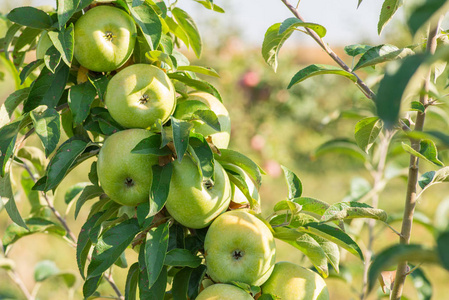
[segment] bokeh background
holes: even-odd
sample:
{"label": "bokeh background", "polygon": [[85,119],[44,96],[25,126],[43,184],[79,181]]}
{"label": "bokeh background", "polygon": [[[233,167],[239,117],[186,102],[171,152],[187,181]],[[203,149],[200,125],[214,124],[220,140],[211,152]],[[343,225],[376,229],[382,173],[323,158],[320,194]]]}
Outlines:
{"label": "bokeh background", "polygon": [[[332,154],[314,159],[314,150],[323,143],[335,137],[354,139],[353,134],[357,118],[339,118],[341,110],[359,111],[370,104],[351,82],[344,78],[329,76],[314,77],[288,90],[286,88],[291,78],[298,70],[312,63],[334,64],[323,51],[315,45],[311,39],[299,32],[285,44],[281,52],[277,74],[262,60],[261,49],[264,33],[268,27],[292,16],[280,0],[214,1],[227,11],[224,15],[205,10],[201,5],[189,0],[181,0],[178,5],[191,14],[203,36],[204,46],[202,59],[197,60],[188,49],[182,49],[192,63],[214,68],[220,75],[220,79],[208,78],[219,90],[230,113],[232,124],[231,148],[241,152],[255,160],[266,172],[261,190],[263,214],[267,216],[271,213],[274,203],[287,197],[287,190],[280,166],[285,165],[296,173],[302,180],[305,196],[333,203],[347,199],[365,186],[370,179],[362,164],[343,155]],[[353,60],[344,54],[343,46],[357,43],[373,45],[389,42],[401,46],[413,43],[402,26],[404,17],[400,12],[380,38],[377,34],[377,20],[381,7],[381,1],[364,1],[358,10],[356,0],[303,0],[299,7],[306,20],[324,25],[329,30],[325,40],[350,66]],[[35,286],[33,274],[36,263],[43,260],[53,260],[60,269],[75,272],[81,285],[75,261],[75,250],[59,239],[48,235],[38,234],[20,239],[8,254],[15,262],[18,271],[30,292]],[[326,278],[332,299],[359,299],[363,266],[361,261],[342,250],[342,265],[345,270],[346,281],[335,278]],[[55,205],[65,216],[74,232],[78,233],[88,214],[88,204],[83,208],[77,220],[73,216],[73,209],[67,209],[63,199],[66,190],[76,182],[86,181],[91,160],[77,167],[63,182],[55,195]],[[400,177],[390,182],[380,197],[380,206],[390,214],[402,213],[406,181]],[[440,203],[449,200],[449,188],[438,184],[421,198],[417,210],[432,221]],[[438,267],[422,266],[434,289],[434,299],[445,300],[449,294],[449,273]],[[37,295],[38,299],[68,299],[67,288],[58,280],[43,282]],[[299,251],[278,241],[278,260],[288,260],[309,267],[310,263]],[[0,299],[21,299],[17,288],[4,271],[0,269]],[[376,226],[377,237],[374,246],[376,252],[398,241],[397,236],[380,224]],[[5,14],[14,7],[25,5],[55,5],[53,1],[0,0],[0,12]],[[1,78],[0,83],[0,104],[14,89],[14,83],[4,65],[0,65]],[[423,226],[415,225],[412,241],[433,245],[435,239]],[[359,221],[361,231],[354,236],[362,249],[366,248],[366,230]],[[11,222],[3,209],[0,213],[0,237]],[[114,275],[120,288],[124,287],[126,270],[115,268]],[[419,299],[411,281],[407,281],[406,293],[407,299]],[[376,69],[360,73],[369,82],[378,80]],[[29,209],[19,190],[17,199],[20,210],[26,213]],[[449,163],[448,150],[442,148],[441,159]],[[437,120],[434,124],[448,128],[448,120]],[[130,249],[126,255],[130,262],[136,259],[135,253]],[[79,287],[69,298],[82,299]],[[408,158],[405,154],[398,161],[404,168],[407,164]],[[105,284],[99,288],[106,294],[113,294]],[[373,292],[369,299],[378,299],[381,294]],[[31,138],[30,143],[39,146],[37,139]],[[0,25],[0,37],[4,36],[5,30]],[[392,223],[396,229],[400,229],[400,223]],[[27,61],[35,60],[31,52]],[[423,164],[424,169],[430,169],[429,165]]]}

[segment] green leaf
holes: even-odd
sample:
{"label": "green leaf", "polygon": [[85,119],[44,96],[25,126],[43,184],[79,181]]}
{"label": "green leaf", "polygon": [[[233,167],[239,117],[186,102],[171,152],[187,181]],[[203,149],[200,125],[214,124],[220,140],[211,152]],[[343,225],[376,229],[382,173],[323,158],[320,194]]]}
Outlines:
{"label": "green leaf", "polygon": [[180,163],[187,149],[189,142],[190,135],[190,131],[193,127],[192,123],[179,120],[171,116],[171,120],[174,146],[176,151],[177,159]]}
{"label": "green leaf", "polygon": [[382,129],[382,124],[378,117],[369,117],[364,119],[363,119],[358,122],[355,127],[355,139],[357,144],[363,151],[367,153],[377,138],[380,133]]}
{"label": "green leaf", "polygon": [[403,3],[403,0],[385,0],[382,6],[382,7],[378,23],[378,34],[380,35],[382,31],[386,24],[390,21],[397,10]]}
{"label": "green leaf", "polygon": [[368,273],[368,292],[372,290],[375,286],[379,276],[382,271],[392,266],[397,264],[398,262],[409,261],[427,263],[427,262],[434,263],[438,263],[439,261],[438,255],[435,250],[427,248],[423,245],[409,244],[410,245],[402,244],[397,244],[378,253],[371,264]]}
{"label": "green leaf", "polygon": [[10,172],[7,172],[2,178],[0,175],[0,200],[4,206],[10,218],[14,222],[19,226],[24,227],[22,228],[28,229],[27,226],[22,218],[18,209],[15,202],[14,196],[11,185]]}
{"label": "green leaf", "polygon": [[449,182],[449,167],[445,167],[435,171],[430,171],[425,173],[421,176],[419,180],[419,184],[422,189],[429,187],[434,184],[445,182]]}
{"label": "green leaf", "polygon": [[186,267],[182,269],[174,276],[172,290],[173,299],[182,300],[188,300],[188,294],[187,296],[189,285],[190,277],[192,273],[193,269],[191,268]]}
{"label": "green leaf", "polygon": [[151,228],[147,234],[146,238],[145,249],[145,263],[147,271],[148,281],[148,287],[151,288],[156,282],[162,270],[168,246],[169,234],[169,228],[168,223],[164,223],[155,228]]}
{"label": "green leaf", "polygon": [[80,4],[80,0],[57,0],[57,10],[59,29],[62,30],[67,22],[73,15],[77,10],[77,9]]}
{"label": "green leaf", "polygon": [[113,119],[108,110],[102,107],[92,107],[89,115],[86,120],[83,127],[87,130],[97,132],[101,134],[107,135],[111,135],[116,132],[125,129]]}
{"label": "green leaf", "polygon": [[16,34],[22,27],[22,26],[18,24],[14,24],[8,28],[8,31],[7,31],[3,41],[4,46],[3,47],[6,59],[9,60],[9,49],[14,39]]}
{"label": "green leaf", "polygon": [[280,34],[279,30],[281,26],[281,23],[276,23],[268,28],[265,34],[262,47],[262,55],[267,64],[271,66],[276,73],[278,65],[278,58],[279,52],[281,48],[284,43],[290,36],[293,32],[293,30],[288,30]]}
{"label": "green leaf", "polygon": [[21,121],[17,120],[0,128],[0,173],[1,177],[5,176],[5,171],[8,160],[12,157],[15,144],[20,127]]}
{"label": "green leaf", "polygon": [[74,26],[72,22],[66,29],[58,32],[53,31],[49,31],[48,34],[53,44],[61,55],[64,62],[70,67],[72,62],[74,51],[74,42],[75,44],[74,35]]}
{"label": "green leaf", "polygon": [[175,72],[177,73],[172,73],[168,74],[169,78],[180,81],[188,86],[192,87],[196,90],[203,91],[208,93],[214,96],[222,102],[222,100],[221,96],[215,87],[208,82],[203,80],[195,79],[193,79],[189,77],[184,73],[180,72]]}
{"label": "green leaf", "polygon": [[412,101],[411,105],[411,109],[415,111],[420,111],[418,112],[424,113],[426,109],[424,105],[421,102],[417,101]]}
{"label": "green leaf", "polygon": [[132,16],[137,24],[140,28],[151,50],[155,50],[158,46],[161,39],[162,31],[162,25],[159,17],[152,7],[145,2],[138,6],[134,7],[132,5],[132,0],[126,0],[127,4]]}
{"label": "green leaf", "polygon": [[283,168],[285,178],[287,183],[289,193],[288,195],[288,199],[291,199],[300,197],[302,193],[302,185],[301,181],[298,176],[286,167],[285,166],[281,166],[282,170]]}
{"label": "green leaf", "polygon": [[44,56],[44,62],[47,69],[54,73],[56,72],[56,68],[60,65],[61,59],[62,58],[60,53],[53,44],[50,48],[48,48]]}
{"label": "green leaf", "polygon": [[60,272],[59,268],[57,267],[54,261],[49,260],[45,260],[37,263],[34,269],[34,278],[36,282],[41,282],[45,280],[50,277],[54,276]]}
{"label": "green leaf", "polygon": [[208,144],[208,143],[204,137],[198,134],[192,133],[189,142],[190,146],[192,146],[193,150],[198,158],[202,173],[204,181],[205,180],[212,178],[214,174],[214,157],[213,153]]}
{"label": "green leaf", "polygon": [[81,229],[77,240],[76,255],[76,259],[79,271],[83,279],[85,279],[84,270],[86,261],[92,245],[91,239],[90,241],[89,237],[90,233],[97,220],[101,217],[104,212],[98,212],[88,219],[84,224]]}
{"label": "green leaf", "polygon": [[299,227],[297,230],[317,235],[335,243],[349,252],[353,254],[363,260],[363,254],[361,250],[355,241],[347,234],[340,229],[336,227],[330,226],[326,224],[321,224],[313,222],[307,224],[303,227]]}
{"label": "green leaf", "polygon": [[56,149],[60,139],[60,133],[61,129],[60,118],[59,113],[55,109],[42,106],[36,109],[30,113],[31,118],[33,122],[36,133],[40,139],[44,147],[46,158]]}
{"label": "green leaf", "polygon": [[211,110],[210,109],[208,110],[196,110],[192,115],[192,119],[197,119],[202,121],[218,132],[219,131],[221,131],[221,126],[219,122],[218,116]]}
{"label": "green leaf", "polygon": [[193,0],[196,2],[201,4],[206,8],[214,11],[219,13],[223,13],[225,12],[222,8],[217,5],[212,3],[212,1],[208,0],[210,1],[198,0]]}
{"label": "green leaf", "polygon": [[317,158],[325,154],[332,153],[338,153],[347,155],[357,159],[363,162],[367,161],[368,158],[366,153],[361,150],[355,143],[346,139],[335,139],[327,142],[321,145],[315,150],[314,157]]}
{"label": "green leaf", "polygon": [[320,216],[324,215],[325,211],[329,208],[329,204],[325,202],[312,198],[304,197],[300,197],[292,200],[294,202],[302,206],[302,211],[306,211],[311,212]]}
{"label": "green leaf", "polygon": [[344,48],[345,53],[350,56],[354,57],[358,55],[363,54],[367,51],[372,48],[372,46],[360,44],[356,44],[352,45],[346,46]]}
{"label": "green leaf", "polygon": [[82,190],[89,184],[86,182],[79,182],[67,189],[65,194],[64,197],[64,201],[66,204],[70,204],[75,198],[78,194],[82,192]]}
{"label": "green leaf", "polygon": [[357,77],[352,73],[345,71],[338,67],[328,65],[314,64],[302,69],[294,75],[289,84],[287,88],[289,89],[294,85],[308,78],[319,75],[327,74],[331,74],[343,76],[355,82],[357,81]]}
{"label": "green leaf", "polygon": [[79,140],[69,140],[60,146],[53,157],[50,161],[47,167],[47,178],[44,190],[47,191],[53,189],[58,186],[60,182],[64,179],[70,168],[75,161],[84,151],[88,145],[85,141]]}
{"label": "green leaf", "polygon": [[58,236],[64,237],[66,233],[65,229],[52,221],[42,218],[36,217],[26,219],[24,224],[26,224],[27,229],[16,224],[12,224],[7,227],[5,233],[4,233],[2,242],[5,249],[14,243],[21,238],[27,236],[31,235],[35,233],[45,233],[54,234]]}
{"label": "green leaf", "polygon": [[432,285],[430,281],[427,277],[424,272],[421,268],[416,268],[412,265],[411,264],[411,268],[415,270],[410,274],[415,288],[416,288],[418,295],[419,299],[422,300],[431,300],[433,295]]}
{"label": "green leaf", "polygon": [[89,299],[87,298],[94,294],[100,284],[102,279],[102,275],[100,275],[86,280],[83,285],[83,293],[84,299]]}
{"label": "green leaf", "polygon": [[164,264],[168,266],[185,267],[196,268],[201,264],[202,260],[201,258],[191,253],[189,250],[176,248],[168,252],[167,253],[166,255]]}
{"label": "green leaf", "polygon": [[139,274],[139,267],[138,262],[136,262],[129,268],[126,280],[125,289],[125,299],[128,300],[136,300],[137,289]]}
{"label": "green leaf", "polygon": [[139,253],[139,268],[140,272],[139,277],[139,285],[140,299],[163,299],[164,297],[167,284],[167,278],[168,276],[167,271],[167,267],[163,266],[161,270],[159,275],[154,283],[150,287],[149,283],[148,274],[146,267],[145,258],[145,247],[142,246]]}
{"label": "green leaf", "polygon": [[[283,240],[281,237],[280,239],[296,248],[305,254],[316,268],[325,279],[329,274],[328,265],[328,260],[324,251],[321,247],[319,243],[310,235],[303,233],[293,240]],[[277,233],[282,227],[280,228],[274,228]],[[292,229],[288,229],[291,231],[296,231]],[[280,237],[274,236],[278,238]]]}
{"label": "green leaf", "polygon": [[253,198],[250,190],[249,189],[248,185],[245,180],[245,177],[241,174],[233,170],[228,168],[227,168],[225,164],[223,167],[225,168],[228,176],[231,182],[232,183],[242,192],[250,205],[251,209],[255,211],[260,211],[260,205],[257,200]]}
{"label": "green leaf", "polygon": [[[44,62],[42,59],[39,59],[28,64],[24,67],[20,73],[20,80],[21,80],[20,84],[22,85],[28,77],[33,71],[41,66]],[[22,102],[24,100],[23,98]],[[28,90],[29,92],[29,89]]]}
{"label": "green leaf", "polygon": [[256,163],[246,156],[239,152],[233,150],[227,149],[220,149],[221,155],[215,155],[216,160],[236,165],[244,170],[254,181],[259,188],[262,181],[262,174],[266,174]]}
{"label": "green leaf", "polygon": [[276,212],[284,210],[288,210],[290,211],[292,215],[294,215],[298,213],[302,210],[302,206],[298,204],[295,202],[288,200],[284,200],[277,202],[273,208],[274,212]]}
{"label": "green leaf", "polygon": [[95,87],[88,81],[74,86],[72,86],[69,92],[68,101],[69,106],[72,113],[74,124],[77,125],[81,124],[87,117],[90,111],[90,107],[95,98],[97,94]]}
{"label": "green leaf", "polygon": [[193,270],[190,276],[188,290],[188,295],[189,299],[195,299],[198,295],[202,287],[202,283],[204,278],[206,274],[207,269],[205,265],[199,265],[198,267]]}
{"label": "green leaf", "polygon": [[69,66],[60,63],[56,70],[54,74],[46,68],[42,70],[39,76],[33,83],[28,97],[24,104],[24,112],[28,112],[34,109],[40,105],[46,105],[52,108],[56,106],[63,93],[68,79],[69,73]]}
{"label": "green leaf", "polygon": [[388,216],[384,210],[378,209],[372,207],[367,204],[358,202],[339,202],[341,203],[336,203],[330,206],[323,215],[320,221],[323,222],[327,222],[337,220],[342,220],[358,218],[369,218],[378,220],[386,222]]}
{"label": "green leaf", "polygon": [[109,80],[107,76],[105,75],[101,75],[96,77],[89,74],[88,77],[89,80],[93,86],[94,86],[101,101],[104,101],[104,97],[107,87]]}
{"label": "green leaf", "polygon": [[437,239],[437,250],[439,258],[443,267],[447,270],[449,270],[449,255],[447,250],[449,246],[449,231],[445,231],[440,234]]}
{"label": "green leaf", "polygon": [[166,202],[168,196],[170,184],[173,169],[173,165],[174,164],[170,163],[164,166],[154,165],[152,168],[153,179],[150,191],[149,206],[149,213],[147,217],[150,217],[155,215],[162,210]]}
{"label": "green leaf", "polygon": [[87,201],[95,198],[100,196],[105,193],[104,192],[102,188],[98,186],[94,185],[89,185],[85,186],[80,196],[77,201],[75,210],[74,215],[75,219],[77,218],[80,211],[82,207],[86,202]]}
{"label": "green leaf", "polygon": [[361,68],[375,65],[381,63],[394,60],[401,59],[411,55],[415,53],[409,48],[404,48],[400,49],[393,45],[383,44],[378,46],[370,48],[369,50],[364,53],[354,68],[354,71]]}
{"label": "green leaf", "polygon": [[438,166],[443,166],[443,164],[438,158],[438,153],[435,145],[433,141],[429,140],[422,140],[420,143],[420,150],[419,152],[415,150],[410,146],[402,142],[402,148],[408,153],[417,157],[425,160]]}
{"label": "green leaf", "polygon": [[189,41],[189,44],[197,57],[200,58],[202,50],[202,41],[197,27],[195,23],[189,14],[183,10],[178,7],[172,9],[173,18],[175,18],[179,25],[184,31],[188,37]]}
{"label": "green leaf", "polygon": [[14,45],[13,56],[15,55],[17,56],[21,54],[19,53],[26,52],[32,49],[30,48],[35,45],[36,40],[42,30],[40,29],[36,29],[28,27],[26,27],[22,32],[16,41]]}
{"label": "green leaf", "polygon": [[169,17],[168,17],[164,19],[166,23],[169,28],[170,32],[171,32],[179,39],[188,47],[189,47],[189,38],[187,35],[187,34],[183,28],[175,22],[173,18]]}
{"label": "green leaf", "polygon": [[150,61],[158,61],[163,62],[169,66],[171,70],[176,70],[176,68],[172,60],[169,55],[161,51],[157,50],[153,50],[153,51],[146,52],[145,55]]}
{"label": "green leaf", "polygon": [[325,27],[321,25],[314,23],[306,23],[294,17],[284,20],[280,26],[279,31],[279,35],[280,35],[287,31],[292,31],[298,27],[303,27],[308,28],[314,31],[318,34],[319,37],[323,38],[326,34],[327,31]]}
{"label": "green leaf", "polygon": [[203,74],[218,78],[220,77],[218,73],[213,69],[208,67],[198,66],[179,66],[177,70],[180,71],[188,71]]}
{"label": "green leaf", "polygon": [[400,110],[401,103],[404,92],[411,79],[418,68],[423,62],[425,58],[423,55],[414,55],[403,59],[400,67],[393,71],[387,71],[380,83],[376,99],[376,104],[378,116],[383,120],[386,128],[392,128],[398,119]]}
{"label": "green leaf", "polygon": [[93,278],[99,276],[111,266],[119,257],[132,241],[134,237],[140,230],[137,220],[133,218],[125,221],[109,229],[100,236],[92,254],[92,260],[89,265],[87,273],[88,274],[87,279]]}
{"label": "green leaf", "polygon": [[45,260],[37,263],[34,269],[34,278],[36,282],[41,282],[46,280],[50,278],[60,277],[65,283],[67,287],[71,288],[75,285],[76,281],[76,276],[72,272],[68,272],[60,271],[58,267],[56,266],[55,262],[49,260]]}
{"label": "green leaf", "polygon": [[7,18],[11,21],[18,24],[29,27],[33,28],[42,29],[46,29],[51,28],[53,23],[51,18],[48,14],[41,10],[33,7],[27,6],[22,6],[24,7],[19,7],[12,10],[8,13]]}
{"label": "green leaf", "polygon": [[162,139],[161,135],[157,134],[153,135],[151,135],[151,136],[142,140],[132,149],[131,153],[140,154],[146,155],[151,154],[160,156],[171,155],[172,153],[170,149],[167,146],[161,147]]}
{"label": "green leaf", "polygon": [[27,99],[30,91],[30,87],[26,88],[25,88],[14,91],[13,93],[8,96],[4,103],[6,109],[10,118],[12,115],[14,111],[21,103]]}
{"label": "green leaf", "polygon": [[423,25],[436,21],[443,15],[448,11],[449,5],[446,0],[427,0],[419,3],[421,4],[414,8],[413,12],[410,15],[407,21],[407,24],[413,36],[416,34],[419,29],[423,27]]}

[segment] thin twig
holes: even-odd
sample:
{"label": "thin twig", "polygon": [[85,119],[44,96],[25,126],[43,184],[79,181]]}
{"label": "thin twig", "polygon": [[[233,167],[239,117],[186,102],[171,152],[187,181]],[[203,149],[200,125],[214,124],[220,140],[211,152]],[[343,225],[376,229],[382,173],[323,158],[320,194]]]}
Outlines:
{"label": "thin twig", "polygon": [[[394,133],[390,131],[386,131],[385,135],[381,135],[380,139],[379,150],[379,156],[377,165],[376,169],[372,171],[372,176],[374,181],[372,190],[370,190],[374,192],[371,196],[372,204],[371,202],[372,207],[376,208],[378,207],[379,197],[380,192],[385,188],[385,183],[384,179],[386,162],[388,151],[389,146]],[[375,237],[374,231],[375,221],[374,219],[370,219],[367,221],[368,227],[368,240],[367,249],[365,253],[364,270],[363,276],[362,291],[360,298],[363,300],[365,299],[366,295],[368,279],[368,272],[373,254],[374,253],[373,248]],[[393,231],[397,233],[392,227],[387,224]]]}
{"label": "thin twig", "polygon": [[[418,177],[419,175],[419,158],[411,154],[410,159],[407,189],[400,241],[401,244],[409,244],[410,242],[413,220],[416,203]],[[405,281],[407,274],[407,262],[405,261],[397,265],[396,278],[393,288],[390,295],[390,299],[395,300],[400,300],[402,295]],[[426,52],[430,54],[436,53],[435,52],[437,44],[436,42],[436,38],[441,20],[430,30],[428,35]],[[420,96],[420,102],[425,106],[429,103],[428,94],[431,77],[431,71],[429,71],[425,79],[423,86],[424,94]],[[423,131],[426,112],[418,112],[417,114],[414,131]],[[419,152],[420,148],[420,139],[411,139],[411,146],[414,150]]]}
{"label": "thin twig", "polygon": [[20,289],[26,298],[27,300],[31,300],[33,299],[31,294],[30,293],[22,280],[16,271],[15,271],[12,270],[7,272],[9,276]]}
{"label": "thin twig", "polygon": [[[307,27],[306,30],[308,33],[332,59],[341,67],[346,71],[352,73],[356,78],[356,84],[363,93],[368,99],[375,100],[375,93],[359,78],[357,74],[355,74],[347,64],[343,62],[340,58],[322,39],[317,33]],[[305,22],[304,18],[300,14],[298,10],[295,6],[291,5],[288,0],[281,0],[296,17],[302,21]]]}

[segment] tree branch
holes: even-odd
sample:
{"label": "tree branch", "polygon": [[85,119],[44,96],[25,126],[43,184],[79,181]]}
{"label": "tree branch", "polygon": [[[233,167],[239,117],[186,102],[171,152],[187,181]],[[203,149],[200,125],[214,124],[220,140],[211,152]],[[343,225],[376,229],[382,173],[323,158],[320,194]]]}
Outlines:
{"label": "tree branch", "polygon": [[[66,221],[56,209],[53,204],[48,197],[45,192],[41,192],[48,206],[66,231],[69,238],[69,241],[72,246],[76,248],[77,242],[77,238],[71,230]],[[104,274],[103,278],[108,282],[116,294],[119,300],[123,300],[124,298],[122,294],[115,283],[112,277],[112,274],[107,274],[109,275]],[[34,182],[38,182],[33,173],[27,164],[23,162],[22,166],[28,173]],[[91,260],[89,256],[89,261]]]}
{"label": "tree branch", "polygon": [[28,300],[32,300],[33,298],[22,280],[16,271],[15,271],[12,270],[7,272],[9,276],[20,289],[26,298]]}
{"label": "tree branch", "polygon": [[[419,158],[411,154],[410,158],[408,179],[407,190],[401,233],[400,242],[402,244],[409,244],[411,235],[413,220],[416,203],[418,177],[419,177]],[[390,295],[390,299],[395,300],[400,300],[402,295],[404,285],[408,270],[407,269],[407,262],[405,261],[397,265],[396,276],[393,289]],[[426,51],[430,54],[436,53],[435,52],[437,44],[436,42],[436,38],[441,20],[429,31],[427,42],[427,47]],[[425,106],[429,103],[428,94],[431,77],[431,71],[429,70],[423,85],[423,89],[425,92],[420,98],[420,102]],[[426,112],[418,112],[417,114],[414,131],[423,131]],[[411,139],[411,146],[415,151],[419,152],[420,148],[420,139]]]}
{"label": "tree branch", "polygon": [[[351,68],[343,62],[340,58],[322,39],[322,38],[317,35],[312,29],[306,28],[307,33],[311,36],[328,55],[342,68],[346,71],[352,73],[356,78],[356,84],[368,99],[375,100],[375,93],[359,78],[357,74],[353,72]],[[281,0],[294,15],[301,21],[305,22],[304,18],[300,14],[297,8],[292,5],[286,0]]]}

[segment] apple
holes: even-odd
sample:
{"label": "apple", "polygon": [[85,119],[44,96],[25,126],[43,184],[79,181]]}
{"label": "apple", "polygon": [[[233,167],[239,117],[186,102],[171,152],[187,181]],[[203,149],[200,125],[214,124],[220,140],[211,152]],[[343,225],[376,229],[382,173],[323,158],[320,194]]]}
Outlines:
{"label": "apple", "polygon": [[275,266],[273,272],[267,281],[261,286],[262,294],[270,294],[283,300],[329,300],[329,295],[328,290],[325,282],[321,276],[310,270],[290,262],[278,262]]}
{"label": "apple", "polygon": [[195,300],[226,300],[230,299],[235,300],[253,300],[255,299],[242,289],[236,286],[228,284],[216,284],[209,286],[202,291]]}
{"label": "apple", "polygon": [[217,116],[222,130],[218,132],[202,121],[198,120],[194,121],[194,131],[203,135],[204,136],[211,136],[213,144],[218,148],[227,148],[230,140],[231,124],[229,114],[225,106],[214,96],[205,92],[195,92],[190,94],[187,99],[180,100],[173,117],[179,118],[191,114],[200,109],[204,110],[209,109],[213,111]]}
{"label": "apple", "polygon": [[43,59],[46,53],[46,52],[53,44],[48,34],[48,31],[43,31],[38,41],[36,48],[36,58],[39,59]]}
{"label": "apple", "polygon": [[131,16],[121,9],[112,6],[100,5],[89,10],[76,21],[74,29],[75,44],[74,47],[74,56],[81,65],[90,70],[98,72],[107,72],[115,70],[125,63],[131,57],[134,47],[137,33],[135,24]]}
{"label": "apple", "polygon": [[149,194],[152,182],[152,166],[158,163],[158,157],[154,155],[150,155],[130,154],[131,150],[143,139],[154,134],[144,129],[129,129],[114,133],[106,139],[98,155],[97,171],[100,184],[106,194],[114,201],[122,205],[133,206],[149,200]]}
{"label": "apple", "polygon": [[173,171],[168,195],[166,203],[166,209],[175,220],[186,227],[197,229],[203,228],[207,226],[220,214],[228,208],[231,198],[231,188],[229,178],[223,168],[216,160],[214,170],[214,182],[208,181],[204,182],[197,165],[190,156],[186,155],[181,162],[173,161]]}
{"label": "apple", "polygon": [[105,103],[111,115],[120,125],[130,128],[150,128],[159,119],[164,123],[167,121],[174,110],[176,105],[176,99],[174,86],[166,74],[160,68],[147,64],[135,64],[125,68],[114,76],[109,82],[106,90]]}
{"label": "apple", "polygon": [[213,281],[225,283],[235,281],[242,282],[251,285],[259,286],[265,282],[270,276],[275,264],[276,248],[274,238],[272,233],[265,223],[249,212],[245,210],[233,210],[225,213],[216,218],[210,227],[206,234],[204,245],[207,272]]}

